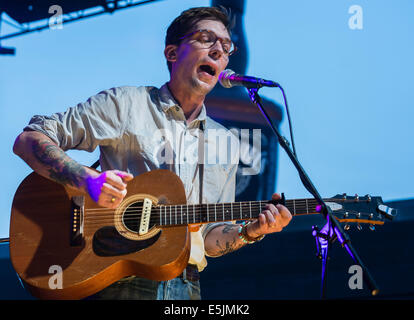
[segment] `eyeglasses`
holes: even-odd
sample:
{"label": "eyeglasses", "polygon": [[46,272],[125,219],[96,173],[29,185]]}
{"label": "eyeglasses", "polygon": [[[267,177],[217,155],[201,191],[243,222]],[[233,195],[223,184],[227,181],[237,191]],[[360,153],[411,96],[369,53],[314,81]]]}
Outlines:
{"label": "eyeglasses", "polygon": [[197,30],[188,34],[187,34],[180,38],[178,39],[181,40],[196,35],[195,40],[197,40],[203,47],[207,49],[213,47],[216,43],[218,39],[221,43],[223,50],[224,54],[227,56],[234,54],[237,49],[237,48],[231,40],[221,38],[216,35],[213,31],[205,29],[201,29],[203,30]]}

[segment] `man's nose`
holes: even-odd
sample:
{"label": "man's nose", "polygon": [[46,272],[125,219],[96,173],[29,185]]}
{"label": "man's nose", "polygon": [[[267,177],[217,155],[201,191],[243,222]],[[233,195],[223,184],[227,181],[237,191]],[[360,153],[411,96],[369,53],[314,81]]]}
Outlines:
{"label": "man's nose", "polygon": [[220,41],[216,41],[216,42],[210,49],[209,54],[212,58],[216,59],[219,59],[224,56],[224,51],[222,45]]}

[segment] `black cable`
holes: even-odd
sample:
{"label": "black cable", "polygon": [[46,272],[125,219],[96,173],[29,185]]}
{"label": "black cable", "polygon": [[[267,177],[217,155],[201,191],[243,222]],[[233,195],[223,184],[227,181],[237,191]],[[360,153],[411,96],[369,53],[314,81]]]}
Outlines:
{"label": "black cable", "polygon": [[291,143],[292,147],[293,153],[297,159],[297,155],[295,147],[294,139],[292,130],[292,126],[290,116],[287,100],[284,90],[279,84],[278,86],[282,93],[284,101],[286,111],[287,115],[289,128],[290,134]]}

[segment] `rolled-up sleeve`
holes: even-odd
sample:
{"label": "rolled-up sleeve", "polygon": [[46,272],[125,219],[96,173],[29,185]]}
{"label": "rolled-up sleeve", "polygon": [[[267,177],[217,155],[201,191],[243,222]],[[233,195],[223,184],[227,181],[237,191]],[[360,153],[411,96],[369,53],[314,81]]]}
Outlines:
{"label": "rolled-up sleeve", "polygon": [[33,130],[41,132],[46,135],[56,143],[62,150],[77,149],[92,152],[99,145],[106,145],[111,143],[122,136],[128,115],[128,111],[123,100],[123,88],[119,87],[103,91],[91,97],[85,103],[80,103],[64,112],[60,112],[47,116],[37,115],[33,116],[28,125],[23,130]]}

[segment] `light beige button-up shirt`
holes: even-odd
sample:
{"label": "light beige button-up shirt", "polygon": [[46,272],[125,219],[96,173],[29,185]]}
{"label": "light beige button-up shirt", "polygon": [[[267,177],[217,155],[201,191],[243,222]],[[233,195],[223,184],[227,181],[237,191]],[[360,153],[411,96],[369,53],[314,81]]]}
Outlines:
{"label": "light beige button-up shirt", "polygon": [[[199,150],[200,123],[204,129],[204,166],[202,198],[203,203],[212,203],[233,202],[235,197],[235,182],[239,153],[238,141],[227,129],[207,116],[204,104],[198,117],[187,125],[183,111],[170,92],[166,83],[160,89],[153,87],[137,87],[127,86],[112,88],[91,97],[85,102],[50,116],[33,116],[25,130],[37,130],[48,136],[63,150],[76,149],[92,152],[99,146],[100,150],[100,163],[102,171],[114,169],[126,171],[135,176],[156,169],[169,169],[180,177],[184,186],[188,205],[199,203],[200,184],[198,171]],[[204,247],[204,237],[216,224],[206,224],[197,232],[191,232],[191,251],[189,263],[197,265],[200,272],[207,264]]]}

